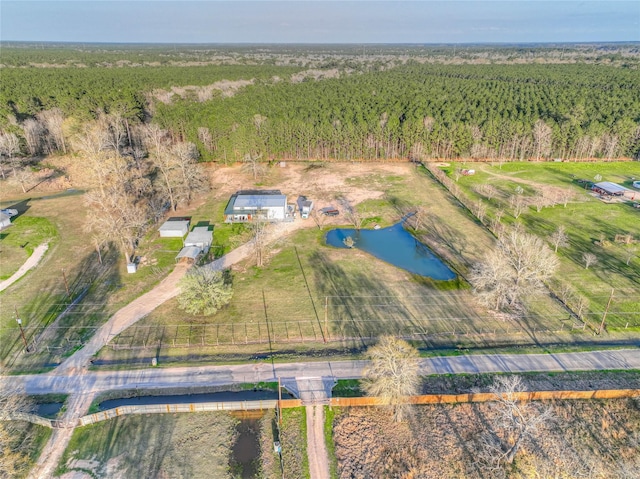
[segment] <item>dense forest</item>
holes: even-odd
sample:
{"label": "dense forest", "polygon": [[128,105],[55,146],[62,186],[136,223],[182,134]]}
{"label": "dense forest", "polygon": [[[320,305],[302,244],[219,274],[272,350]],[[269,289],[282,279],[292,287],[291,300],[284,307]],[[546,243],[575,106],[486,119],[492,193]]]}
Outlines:
{"label": "dense forest", "polygon": [[[355,46],[331,53],[319,47],[297,50],[290,47],[279,52],[273,48],[220,49],[214,53],[204,49],[165,50],[149,48],[121,51],[114,48],[94,52],[94,61],[90,63],[91,52],[59,49],[39,50],[19,48],[3,50],[0,92],[0,129],[21,136],[22,151],[34,153],[24,126],[46,116],[43,112],[55,110],[71,125],[115,113],[133,124],[154,122],[171,133],[173,139],[196,143],[202,159],[229,162],[251,157],[310,159],[454,158],[459,157],[521,159],[639,157],[640,146],[640,78],[634,53],[639,47],[633,45],[618,51],[614,48],[596,52],[602,57],[624,56],[626,63],[615,66],[610,63],[576,62],[575,55],[581,49],[468,49],[466,55],[477,59],[482,55],[490,60],[523,55],[519,60],[565,56],[571,62],[454,62],[462,54],[443,47],[431,49],[432,60],[446,58],[450,61],[429,61],[429,49],[384,50],[366,55]],[[203,90],[220,81],[239,82],[231,92],[218,88]],[[35,60],[57,64],[56,68],[33,67]],[[68,126],[62,134],[73,135],[73,128]],[[214,57],[224,64],[210,64]],[[37,130],[46,133],[44,124]]]}

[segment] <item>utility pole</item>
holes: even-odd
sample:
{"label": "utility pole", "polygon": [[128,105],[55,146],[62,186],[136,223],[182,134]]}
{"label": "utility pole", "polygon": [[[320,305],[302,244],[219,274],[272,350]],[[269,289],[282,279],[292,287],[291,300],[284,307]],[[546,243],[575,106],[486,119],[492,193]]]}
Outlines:
{"label": "utility pole", "polygon": [[605,320],[611,303],[613,298],[614,293],[614,289],[612,288],[610,297],[606,306],[599,329],[598,334],[601,334],[603,330],[605,324]]}
{"label": "utility pole", "polygon": [[325,296],[325,309],[324,314],[325,332],[327,336],[327,338],[329,338],[328,319],[328,296]]}
{"label": "utility pole", "polygon": [[65,270],[66,269],[62,268],[62,273],[66,291],[67,297],[70,298],[70,292],[68,283],[66,275]]}
{"label": "utility pole", "polygon": [[282,414],[281,403],[282,399],[281,388],[281,379],[278,375],[278,417],[279,425],[283,424],[282,423]]}
{"label": "utility pole", "polygon": [[17,323],[18,323],[21,335],[25,348],[26,352],[29,352],[28,344],[26,339],[22,325],[22,321],[18,314],[17,307],[14,306],[15,318]]}

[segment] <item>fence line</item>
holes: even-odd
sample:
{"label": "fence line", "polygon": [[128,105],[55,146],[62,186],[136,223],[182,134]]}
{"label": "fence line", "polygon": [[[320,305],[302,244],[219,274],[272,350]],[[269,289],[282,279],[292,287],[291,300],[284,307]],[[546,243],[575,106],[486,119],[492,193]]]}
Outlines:
{"label": "fence line", "polygon": [[[166,347],[183,349],[227,345],[246,345],[269,344],[269,339],[266,333],[266,326],[253,323],[240,323],[236,324],[224,324],[200,325],[193,329],[194,334],[180,335],[177,326],[161,338],[149,333],[149,329],[145,327],[147,337],[156,336],[152,339],[135,340],[137,331],[133,326],[130,335],[118,338],[107,345],[114,351],[125,350],[145,350]],[[563,323],[554,328],[543,328],[533,327],[528,329],[509,327],[501,327],[475,329],[470,326],[458,325],[452,330],[437,332],[431,332],[420,330],[419,326],[408,324],[399,324],[391,325],[380,321],[380,324],[390,333],[407,340],[420,340],[424,341],[445,339],[501,337],[509,335],[554,334],[584,331],[586,324],[573,322]],[[323,341],[318,326],[311,321],[294,322],[277,323],[284,329],[271,332],[271,344],[296,344]],[[356,335],[352,333],[340,332],[330,327],[325,342],[335,342],[369,340],[376,340],[380,334],[366,334]],[[370,331],[366,326],[379,322],[375,320],[363,320],[361,321],[351,321],[352,325],[361,326],[364,331]],[[254,329],[255,335],[247,333],[247,325]],[[165,327],[157,327],[158,331],[166,332]]]}
{"label": "fence line", "polygon": [[[227,411],[241,411],[277,409],[279,400],[268,400],[216,402],[177,404],[138,405],[123,406],[83,416],[77,420],[76,426],[83,426],[100,422],[121,416],[143,414],[164,414]],[[640,389],[617,389],[611,390],[576,391],[572,390],[516,392],[512,397],[519,401],[561,400],[616,399],[640,397]],[[468,393],[464,394],[430,394],[410,397],[406,399],[405,403],[418,405],[435,404],[448,404],[490,402],[498,400],[498,395],[491,393]],[[334,407],[349,407],[382,406],[387,404],[383,398],[377,397],[355,397],[343,398],[336,397],[329,399],[329,406]],[[0,420],[21,420],[51,428],[73,427],[73,424],[66,424],[56,420],[47,419],[34,414],[17,412],[3,415]],[[294,408],[303,406],[301,399],[285,399],[280,401],[279,407],[283,409]]]}
{"label": "fence line", "polygon": [[[623,389],[621,390],[604,390],[582,391],[567,390],[559,391],[542,391],[520,392],[513,393],[512,397],[518,401],[561,400],[596,399],[616,399],[640,397],[640,389]],[[498,400],[498,395],[491,393],[469,393],[465,394],[429,394],[407,398],[406,403],[413,404],[444,404],[490,402]],[[357,397],[353,398],[330,398],[330,405],[337,407],[378,406],[386,404],[382,398],[376,397]]]}
{"label": "fence line", "polygon": [[[226,411],[244,411],[255,410],[276,409],[278,405],[278,400],[240,401],[175,404],[142,405],[122,406],[81,417],[78,421],[78,425],[82,426],[111,419],[117,417],[127,415],[144,414],[186,413],[203,412]],[[289,408],[300,407],[303,403],[298,399],[288,399],[280,401],[280,408]]]}

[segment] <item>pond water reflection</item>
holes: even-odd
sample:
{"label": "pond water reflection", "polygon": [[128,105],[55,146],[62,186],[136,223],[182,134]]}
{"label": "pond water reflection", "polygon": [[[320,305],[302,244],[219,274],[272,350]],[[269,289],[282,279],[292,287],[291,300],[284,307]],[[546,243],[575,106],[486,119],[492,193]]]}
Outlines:
{"label": "pond water reflection", "polygon": [[329,231],[326,236],[326,244],[340,248],[349,248],[345,245],[345,241],[349,236],[354,241],[353,247],[360,249],[382,260],[412,273],[438,280],[453,280],[457,275],[437,257],[428,247],[417,240],[403,227],[402,223],[398,223],[390,227],[376,230],[334,229]]}

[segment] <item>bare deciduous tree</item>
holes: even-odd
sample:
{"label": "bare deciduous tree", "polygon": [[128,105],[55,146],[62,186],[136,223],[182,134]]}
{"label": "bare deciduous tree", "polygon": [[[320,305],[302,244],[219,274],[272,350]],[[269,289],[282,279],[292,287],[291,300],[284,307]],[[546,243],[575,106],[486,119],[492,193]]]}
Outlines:
{"label": "bare deciduous tree", "polygon": [[213,138],[211,132],[209,128],[203,127],[198,127],[198,138],[202,143],[207,151],[207,152],[211,153],[213,150]]}
{"label": "bare deciduous tree", "polygon": [[597,256],[595,254],[588,252],[586,252],[582,254],[582,259],[585,265],[585,269],[587,269],[592,265],[596,264],[598,260]]}
{"label": "bare deciduous tree", "polygon": [[205,191],[209,186],[203,169],[198,163],[198,152],[196,146],[192,143],[186,142],[181,142],[173,145],[170,150],[178,177],[176,192],[177,200],[186,204],[190,204],[193,198],[194,193]]}
{"label": "bare deciduous tree", "polygon": [[32,403],[22,391],[16,390],[2,390],[0,393],[0,477],[18,477],[23,474],[28,463],[28,457],[24,451],[23,445],[30,440],[29,436],[23,437],[21,441],[17,440],[19,435],[15,428],[15,419],[20,419],[20,414],[27,412],[31,409]]}
{"label": "bare deciduous tree", "polygon": [[50,152],[57,150],[63,151],[65,154],[67,151],[65,138],[63,130],[64,118],[61,110],[57,108],[54,108],[50,110],[43,110],[36,115],[38,119],[45,128],[46,130],[46,141],[49,153]]}
{"label": "bare deciduous tree", "polygon": [[14,174],[12,178],[13,182],[17,184],[21,187],[23,193],[27,193],[27,186],[34,182],[34,174],[29,165],[25,165],[23,168],[14,168]]}
{"label": "bare deciduous tree", "polygon": [[265,165],[260,162],[262,154],[248,154],[244,155],[242,169],[252,175],[253,181],[257,181],[266,175],[266,169]]}
{"label": "bare deciduous tree", "polygon": [[85,200],[89,209],[89,213],[87,217],[86,229],[100,238],[101,242],[112,241],[118,244],[127,264],[132,261],[139,241],[143,236],[149,226],[151,213],[148,203],[142,198],[137,199],[123,191],[114,189],[106,195],[102,195],[97,192],[90,192],[86,194]]}
{"label": "bare deciduous tree", "polygon": [[252,236],[251,243],[256,261],[256,266],[260,267],[264,266],[267,247],[267,222],[260,220],[256,220],[251,225],[251,232]]}
{"label": "bare deciduous tree", "polygon": [[526,210],[527,204],[526,199],[519,194],[515,194],[517,195],[513,195],[509,198],[509,202],[512,209],[512,214],[515,219],[519,218],[520,215]]}
{"label": "bare deciduous tree", "polygon": [[589,306],[589,301],[586,297],[582,296],[578,296],[576,299],[575,304],[575,312],[578,317],[582,319],[583,315],[583,313]]}
{"label": "bare deciduous tree", "polygon": [[572,286],[568,283],[562,283],[558,290],[558,294],[560,298],[565,305],[571,301],[574,296],[575,292]]}
{"label": "bare deciduous tree", "polygon": [[367,395],[378,397],[386,404],[393,408],[395,420],[400,422],[406,414],[408,405],[404,402],[407,397],[418,394],[420,386],[420,379],[418,365],[418,351],[405,341],[389,336],[384,336],[379,339],[378,343],[367,350],[367,356],[371,361],[364,371],[363,387]]}
{"label": "bare deciduous tree", "polygon": [[500,236],[496,249],[486,255],[484,261],[476,265],[473,269],[470,278],[475,292],[483,303],[496,309],[517,304],[524,296],[538,294],[543,288],[544,282],[550,278],[558,266],[558,261],[556,257],[543,241],[537,237],[523,232],[518,229],[514,229]]}
{"label": "bare deciduous tree", "polygon": [[565,209],[568,203],[572,199],[574,195],[573,192],[567,189],[562,189],[559,193],[559,200],[563,205]]}
{"label": "bare deciduous tree", "polygon": [[28,151],[31,156],[36,156],[42,151],[42,141],[45,130],[44,126],[36,119],[30,118],[23,122],[22,127]]}
{"label": "bare deciduous tree", "polygon": [[532,202],[536,208],[536,212],[541,212],[543,208],[549,205],[550,203],[549,199],[543,194],[538,194],[533,197],[533,198]]}
{"label": "bare deciduous tree", "polygon": [[520,376],[498,376],[489,390],[496,395],[497,400],[494,404],[495,414],[491,422],[491,430],[485,432],[481,438],[482,446],[482,464],[494,471],[507,467],[512,464],[520,448],[537,433],[554,420],[553,410],[551,406],[536,402],[522,401],[518,399],[518,393],[523,392],[525,389]]}
{"label": "bare deciduous tree", "polygon": [[482,200],[478,199],[473,205],[473,210],[472,208],[473,213],[478,219],[481,223],[483,222],[486,214],[487,208],[486,204]]}
{"label": "bare deciduous tree", "polygon": [[554,252],[557,252],[559,247],[567,247],[569,244],[568,240],[568,236],[563,225],[560,225],[551,235],[549,238],[551,242],[554,247]]}
{"label": "bare deciduous tree", "polygon": [[486,184],[481,184],[481,185],[476,186],[475,191],[481,195],[484,196],[490,201],[499,194],[499,193],[496,187],[492,185]]}
{"label": "bare deciduous tree", "polygon": [[13,133],[8,133],[2,132],[0,135],[0,162],[0,172],[4,180],[5,178],[4,165],[5,163],[11,167],[15,167],[14,163],[14,159],[20,151],[20,145],[18,137]]}
{"label": "bare deciduous tree", "polygon": [[546,157],[551,153],[552,139],[552,129],[542,120],[538,120],[534,125],[533,132],[534,144],[536,159],[540,159],[542,157]]}

